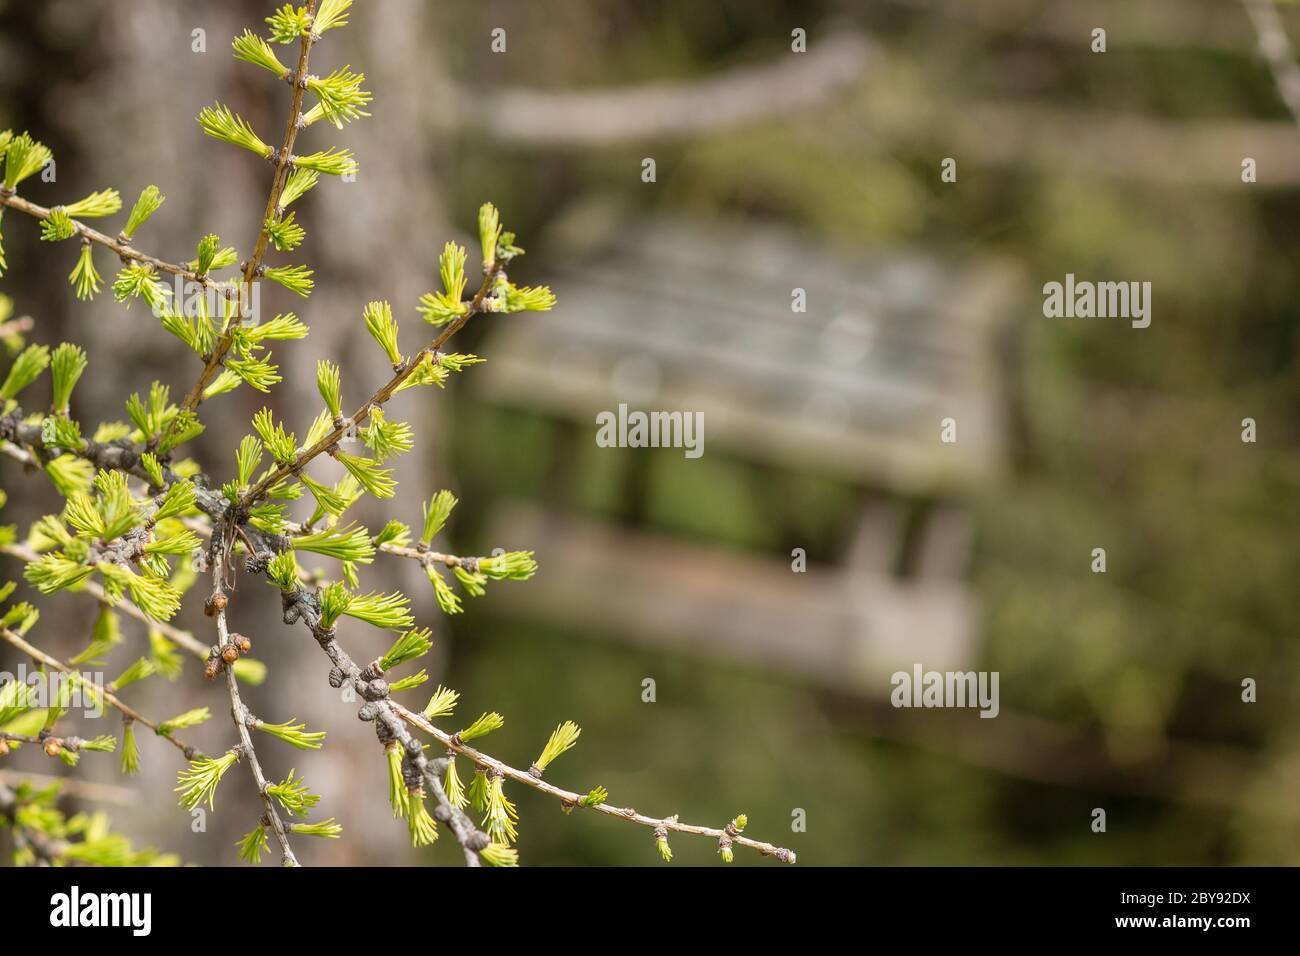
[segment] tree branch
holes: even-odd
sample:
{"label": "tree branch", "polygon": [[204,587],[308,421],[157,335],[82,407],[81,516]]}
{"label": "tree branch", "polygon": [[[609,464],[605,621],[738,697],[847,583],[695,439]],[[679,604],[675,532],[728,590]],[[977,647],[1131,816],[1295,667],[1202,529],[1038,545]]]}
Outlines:
{"label": "tree branch", "polygon": [[[111,606],[154,629],[198,658],[207,659],[209,652],[209,648],[186,631],[166,622],[154,620],[128,599],[123,597],[112,600],[98,583],[89,579],[82,583],[80,591],[93,597],[101,603]],[[38,560],[41,556],[26,546],[17,544],[0,545],[0,552],[8,554],[29,563]]]}
{"label": "tree branch", "polygon": [[[159,723],[149,718],[124,702],[109,690],[97,691],[108,704],[122,713],[125,717],[149,727],[159,736],[169,741],[183,753],[188,761],[203,756],[203,752],[179,739],[169,732],[164,732]],[[67,674],[76,674],[75,669],[32,645],[19,635],[8,628],[0,628],[0,637],[7,642],[33,659],[46,666]]]}
{"label": "tree branch", "polygon": [[[217,282],[195,272],[188,265],[172,263],[138,250],[131,245],[92,228],[73,218],[72,223],[75,229],[75,235],[110,249],[124,261],[133,261],[148,265],[157,270],[182,277],[223,294],[233,291],[233,284],[228,282]],[[29,201],[0,187],[0,206],[12,208],[38,219],[43,220],[49,216],[52,210]]]}
{"label": "tree branch", "polygon": [[[251,713],[242,701],[233,665],[225,667],[231,717],[240,737],[242,754],[246,758],[265,811],[264,818],[274,833],[281,849],[283,865],[299,866],[289,842],[287,832],[274,801],[268,790],[269,784],[262,771],[248,727]],[[224,526],[219,524],[215,529],[209,548],[213,585],[213,596],[224,595],[223,578],[228,547],[220,532]],[[218,633],[217,653],[229,646],[234,646],[228,630],[224,602],[217,602],[215,614]]]}
{"label": "tree branch", "polygon": [[362,720],[374,720],[381,740],[396,739],[421,775],[424,785],[433,796],[437,805],[432,816],[448,825],[463,851],[467,866],[476,867],[482,865],[478,852],[490,844],[488,835],[476,827],[470,818],[450,802],[440,779],[446,761],[428,759],[423,752],[423,746],[407,730],[397,712],[397,705],[387,697],[387,684],[366,680],[361,669],[339,644],[332,628],[323,628],[320,622],[319,607],[316,596],[300,587],[292,593],[282,592],[285,624],[302,621],[334,664],[338,672],[331,676],[331,683],[341,687],[345,681],[366,701],[358,715]]}
{"label": "tree branch", "polygon": [[[502,775],[528,787],[557,798],[567,808],[578,807],[583,795],[550,784],[531,772],[517,769],[460,741],[457,736],[440,730],[421,715],[414,713],[395,701],[390,704],[401,718],[411,725],[431,735],[446,747],[473,760],[476,765]],[[782,862],[796,863],[796,854],[792,850],[745,837],[729,827],[721,829],[680,823],[676,817],[656,818],[641,814],[630,808],[621,808],[601,803],[589,808],[594,811],[656,830],[684,833],[722,839],[725,835],[735,844],[748,847],[765,856],[772,856]]]}
{"label": "tree branch", "polygon": [[[253,281],[258,275],[269,244],[269,237],[266,224],[275,215],[292,156],[292,150],[299,128],[302,101],[306,90],[307,70],[310,51],[316,36],[311,30],[301,37],[296,71],[289,77],[293,89],[291,107],[286,125],[281,148],[276,156],[273,180],[253,251],[243,265],[243,285],[250,290]],[[203,392],[219,372],[223,361],[233,342],[233,337],[228,334],[220,337],[199,378],[182,403],[181,410],[192,411],[203,401]],[[307,0],[306,9],[309,16],[315,13],[316,0]],[[241,298],[239,319],[244,318],[245,299]]]}
{"label": "tree branch", "polygon": [[240,498],[239,507],[242,512],[256,503],[277,483],[292,474],[297,474],[311,460],[334,447],[349,427],[361,424],[368,419],[372,408],[380,407],[390,399],[399,386],[409,378],[429,355],[433,355],[476,314],[481,313],[483,301],[502,268],[499,259],[485,274],[481,285],[469,304],[468,310],[446,326],[434,340],[405,362],[389,381],[375,392],[356,410],[345,425],[336,425],[332,431],[312,446],[298,454],[292,462],[276,467]]}

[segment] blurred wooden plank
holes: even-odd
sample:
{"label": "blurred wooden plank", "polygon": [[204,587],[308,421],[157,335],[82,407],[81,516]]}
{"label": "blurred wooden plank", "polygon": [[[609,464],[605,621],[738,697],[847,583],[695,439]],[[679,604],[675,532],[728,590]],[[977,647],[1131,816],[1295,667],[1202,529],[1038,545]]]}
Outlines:
{"label": "blurred wooden plank", "polygon": [[[996,479],[1004,467],[1004,418],[1000,387],[1000,339],[1020,290],[1019,273],[999,262],[979,261],[949,268],[929,257],[906,252],[834,255],[795,233],[772,227],[656,220],[619,229],[610,247],[588,256],[595,265],[557,277],[553,284],[562,305],[542,321],[499,323],[485,352],[492,357],[469,384],[476,396],[492,404],[523,407],[575,421],[595,432],[595,415],[619,407],[703,412],[706,447],[721,447],[742,458],[831,475],[908,494],[949,492]],[[939,441],[941,420],[957,417],[960,439],[953,445]],[[808,312],[791,312],[794,288],[806,290]]]}
{"label": "blurred wooden plank", "polygon": [[782,671],[824,686],[884,699],[890,690],[889,675],[919,662],[932,669],[965,669],[973,656],[974,620],[972,600],[962,585],[952,582],[898,582],[887,577],[811,566],[807,572],[795,573],[787,561],[749,555],[719,548],[692,546],[658,535],[612,529],[604,525],[521,507],[500,511],[490,541],[527,541],[537,551],[540,573],[525,587],[498,587],[493,607],[511,615],[552,621],[653,648],[701,654],[726,661]]}
{"label": "blurred wooden plank", "polygon": [[933,507],[925,519],[916,553],[913,572],[919,578],[958,579],[963,575],[970,556],[970,546],[973,532],[972,521],[965,509],[947,504],[940,504]]}
{"label": "blurred wooden plank", "polygon": [[[1221,0],[1084,0],[1068,3],[1045,3],[1041,0],[981,0],[977,4],[964,0],[887,0],[889,5],[907,8],[925,16],[937,32],[965,28],[999,34],[1007,33],[1046,38],[1077,47],[1089,42],[1092,28],[1102,26],[1108,29],[1108,45],[1116,48],[1133,47],[1216,50],[1239,53],[1253,49],[1253,36],[1238,4]],[[1279,8],[1287,16],[1287,7]]]}
{"label": "blurred wooden plank", "polygon": [[863,504],[849,544],[846,560],[847,566],[857,572],[885,576],[892,575],[900,554],[906,521],[903,505],[899,502],[880,496],[870,496]]}

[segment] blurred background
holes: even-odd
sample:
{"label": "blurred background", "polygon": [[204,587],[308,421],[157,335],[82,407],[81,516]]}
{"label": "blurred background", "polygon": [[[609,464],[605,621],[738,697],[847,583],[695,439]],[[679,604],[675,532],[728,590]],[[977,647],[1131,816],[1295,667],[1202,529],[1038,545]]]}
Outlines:
{"label": "blurred background", "polygon": [[[323,182],[298,209],[308,239],[292,258],[316,269],[317,290],[305,303],[272,286],[263,307],[299,313],[312,335],[274,350],[286,380],[268,401],[245,388],[203,406],[208,430],[192,452],[214,478],[233,473],[234,446],[264,402],[301,434],[316,413],[315,361],[343,357],[345,405],[389,374],[360,317],[367,300],[389,298],[413,349],[418,295],[433,288],[443,240],[472,241],[477,206],[490,198],[528,251],[511,278],[556,289],[556,311],[471,322],[459,347],[487,357],[444,392],[406,391],[389,409],[416,427],[418,447],[398,462],[399,496],[361,517],[419,522],[421,500],[444,485],[460,496],[449,549],[534,548],[542,569],[531,583],[500,583],[448,620],[413,563],[380,559],[362,572],[363,588],[404,588],[439,634],[430,682],[457,688],[465,718],[496,709],[507,719],[485,749],[525,767],[560,720],[578,721],[584,736],[547,776],[578,791],[605,785],[613,803],[715,826],[745,811],[754,837],[794,848],[803,864],[1288,864],[1300,858],[1299,540],[1300,380],[1297,375],[1300,131],[1281,101],[1244,7],[1224,0],[751,2],[364,0],[313,52],[314,72],[352,64],[375,94],[371,119],[303,134],[311,149],[349,145],[362,164],[357,183]],[[55,150],[58,182],[23,189],[48,206],[112,184],[128,203],[150,182],[169,197],[137,243],[171,261],[210,231],[247,254],[270,181],[266,165],[202,135],[193,117],[218,98],[272,139],[283,124],[285,88],[229,56],[229,39],[271,12],[268,2],[0,0],[0,128],[27,129]],[[271,588],[243,577],[232,619],[271,671],[244,699],[268,721],[297,717],[330,736],[316,754],[258,741],[268,776],[296,767],[346,829],[341,841],[297,840],[304,863],[456,864],[452,841],[415,852],[388,811],[384,764],[372,732],[325,682],[325,660],[300,629],[283,626]],[[74,254],[39,244],[37,224],[10,211],[3,223],[9,270],[0,283],[38,342],[78,341],[92,354],[73,409],[87,423],[123,417],[124,398],[157,378],[182,394],[198,375],[198,364],[140,308],[78,303],[66,279]],[[84,759],[74,776],[105,785],[68,800],[68,809],[105,807],[124,834],[199,863],[230,864],[258,809],[246,771],[228,774],[202,834],[173,800],[177,755],[146,734],[140,775],[122,779],[112,759]],[[649,832],[517,791],[525,864],[656,863]],[[999,671],[1001,714],[891,708],[889,674],[912,668]],[[1152,324],[1043,318],[1040,288],[1065,277],[1152,282]],[[597,447],[595,415],[619,406],[704,412],[705,454]],[[189,735],[212,753],[231,742],[224,691],[190,661],[181,677],[134,685],[129,700],[159,718],[206,703],[215,718]],[[93,600],[48,600],[21,588],[43,611],[33,641],[64,656],[84,648],[96,611]],[[48,482],[4,460],[5,520],[25,529],[59,502]],[[27,748],[0,762],[0,781],[64,768]],[[342,637],[358,660],[382,653],[387,639],[360,624]],[[130,623],[109,675],[143,653],[145,630]],[[673,841],[679,862],[709,863],[717,848],[685,837]],[[197,588],[176,622],[210,643]],[[1300,11],[1282,5],[1284,26],[1300,38]],[[1258,681],[1258,702],[1242,703],[1242,679]],[[1107,573],[1092,573],[1093,548],[1106,549]],[[1259,182],[1242,183],[1244,158],[1256,160]],[[955,419],[957,442],[940,441],[942,419]],[[1240,440],[1245,417],[1257,421],[1258,442]],[[1090,829],[1096,807],[1108,811],[1104,835]]]}

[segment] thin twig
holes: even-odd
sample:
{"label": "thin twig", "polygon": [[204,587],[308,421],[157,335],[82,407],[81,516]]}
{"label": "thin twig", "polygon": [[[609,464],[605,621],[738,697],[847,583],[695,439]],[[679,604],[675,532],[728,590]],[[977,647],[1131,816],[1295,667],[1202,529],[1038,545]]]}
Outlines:
{"label": "thin twig", "polygon": [[[146,624],[201,659],[208,658],[209,648],[188,632],[166,622],[158,621],[150,617],[126,597],[111,599],[100,585],[92,580],[86,580],[82,585],[80,591]],[[18,544],[0,545],[0,552],[12,555],[30,563],[39,560],[40,555],[26,546]]]}
{"label": "thin twig", "polygon": [[[517,769],[460,741],[455,734],[449,734],[439,729],[422,716],[413,712],[393,700],[391,706],[403,720],[420,730],[431,735],[447,748],[467,757],[479,766],[500,774],[533,789],[557,798],[567,808],[578,806],[584,795],[552,785],[529,771]],[[748,838],[729,830],[681,823],[676,817],[656,818],[639,813],[631,808],[621,808],[601,802],[589,809],[650,828],[717,838],[729,835],[733,843],[751,848],[762,855],[774,857],[782,862],[795,863],[796,855],[792,850]]]}
{"label": "thin twig", "polygon": [[[358,408],[348,420],[352,427],[367,420],[373,408],[381,407],[416,370],[427,356],[434,354],[476,314],[481,311],[483,302],[502,267],[499,259],[486,272],[482,283],[465,312],[447,325],[437,337],[407,361],[397,373]],[[289,475],[298,473],[311,460],[332,448],[345,435],[346,427],[337,425],[333,430],[313,445],[299,453],[293,461],[279,466],[264,477],[240,499],[239,508],[245,510],[258,502],[270,488]]]}
{"label": "thin twig", "polygon": [[[306,626],[355,690],[373,705],[373,719],[384,722],[389,732],[405,746],[406,737],[390,727],[393,717],[431,735],[447,748],[468,757],[478,765],[488,768],[532,788],[555,797],[566,807],[579,806],[583,795],[554,786],[528,771],[519,770],[465,744],[454,735],[441,731],[424,718],[388,697],[386,689],[378,696],[359,668],[339,645],[333,629],[321,628],[316,597],[299,586],[294,592],[282,592],[286,624],[301,621]],[[651,828],[718,838],[728,835],[734,844],[743,845],[784,862],[795,863],[796,855],[791,850],[751,839],[731,830],[679,823],[675,818],[657,818],[638,813],[630,808],[620,808],[601,804],[591,808],[598,812]],[[443,810],[444,792],[435,772],[423,763],[423,754],[408,747],[406,752],[410,754],[439,803],[440,819],[448,818],[459,823],[464,814],[449,805]],[[454,823],[453,829],[470,859],[469,847]],[[471,824],[466,837],[473,840],[476,828]]]}
{"label": "thin twig", "polygon": [[[277,213],[280,197],[291,163],[293,146],[298,133],[302,102],[305,95],[309,54],[317,35],[309,29],[301,38],[296,70],[290,77],[293,92],[290,112],[287,120],[281,150],[276,154],[273,180],[253,251],[243,265],[243,284],[249,289],[260,271],[269,243],[267,224]],[[198,380],[187,395],[180,408],[185,411],[193,411],[203,400],[203,392],[216,376],[233,342],[233,336],[228,334],[220,337]],[[306,11],[310,18],[315,12],[316,0],[307,0]],[[246,302],[241,298],[237,322],[245,317]]]}
{"label": "thin twig", "polygon": [[[269,785],[262,771],[248,727],[251,714],[242,701],[233,665],[226,667],[227,686],[231,708],[231,716],[240,737],[242,755],[246,758],[265,811],[265,820],[271,827],[281,848],[284,865],[293,866],[299,865],[290,845],[287,832],[274,801],[268,790]],[[223,593],[223,574],[226,546],[222,535],[214,534],[209,552],[211,558],[214,593]],[[224,606],[215,611],[218,634],[218,647],[223,648],[231,644]]]}
{"label": "thin twig", "polygon": [[[144,715],[122,701],[112,692],[106,689],[100,690],[96,688],[93,692],[99,695],[110,705],[132,720],[143,724],[181,750],[188,760],[203,756],[202,751],[185,743],[171,733],[162,731],[160,724]],[[0,629],[0,637],[30,657],[46,666],[67,674],[76,674],[75,669],[32,645],[19,635],[6,627]]]}
{"label": "thin twig", "polygon": [[377,723],[377,732],[382,729],[381,739],[397,740],[419,773],[426,788],[433,795],[436,805],[433,816],[448,825],[463,851],[467,866],[481,866],[479,851],[488,846],[491,840],[465,813],[452,804],[442,784],[441,774],[445,768],[445,761],[428,759],[423,752],[423,746],[407,730],[387,694],[386,684],[379,691],[364,675],[361,669],[337,641],[334,629],[321,626],[319,604],[314,594],[298,586],[294,592],[282,592],[285,622],[290,624],[302,621],[337,668],[337,683],[339,687],[346,681],[367,702],[358,716]]}
{"label": "thin twig", "polygon": [[[149,265],[157,270],[178,276],[223,293],[232,287],[226,282],[218,282],[197,273],[187,265],[173,263],[143,252],[120,240],[91,228],[79,220],[71,219],[76,235],[112,250],[124,261],[134,261]],[[0,189],[0,205],[12,208],[38,219],[44,220],[51,214],[52,210],[13,194],[7,194]]]}
{"label": "thin twig", "polygon": [[28,771],[20,771],[0,769],[0,785],[16,786],[25,781],[39,787],[59,786],[61,795],[120,806],[129,806],[138,804],[141,796],[132,789],[85,780],[75,777],[64,777]]}

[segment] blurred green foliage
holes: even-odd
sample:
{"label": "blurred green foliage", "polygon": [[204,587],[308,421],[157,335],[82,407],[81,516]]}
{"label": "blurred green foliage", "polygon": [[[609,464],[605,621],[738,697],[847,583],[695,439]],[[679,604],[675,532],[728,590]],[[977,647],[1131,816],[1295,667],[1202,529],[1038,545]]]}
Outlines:
{"label": "blurred green foliage", "polygon": [[[982,603],[983,667],[1001,670],[1005,708],[1053,720],[1112,744],[1115,763],[1150,761],[1158,777],[1164,739],[1249,752],[1237,806],[1203,806],[1170,771],[1152,796],[1030,782],[971,765],[944,750],[879,740],[870,714],[818,691],[702,660],[640,651],[586,632],[579,615],[564,634],[541,633],[517,620],[458,631],[453,680],[509,704],[515,726],[543,726],[571,716],[589,730],[561,772],[655,811],[719,820],[743,809],[765,834],[787,830],[792,807],[808,809],[808,832],[789,837],[803,861],[829,863],[1294,863],[1297,817],[1274,787],[1297,774],[1295,669],[1299,664],[1300,476],[1295,191],[1241,185],[1230,167],[1221,186],[1162,184],[1158,173],[1115,178],[1061,164],[962,162],[957,186],[940,184],[934,149],[872,135],[881,92],[861,91],[819,113],[656,147],[659,187],[640,189],[631,172],[647,148],[509,155],[469,142],[453,160],[453,195],[474,196],[487,181],[515,184],[501,203],[543,219],[594,195],[635,215],[743,216],[795,225],[832,244],[919,243],[940,257],[1001,253],[1022,263],[1031,281],[1008,369],[1015,434],[1012,477],[969,501],[979,522],[973,579]],[[1074,113],[1083,138],[1114,114],[1173,124],[1287,118],[1242,26],[1240,51],[1124,43],[1124,19],[1108,21],[1112,48],[1103,58],[1012,21],[992,32],[886,2],[854,16],[889,55],[879,68],[899,102],[994,103]],[[783,475],[711,454],[701,461],[597,454],[591,442],[569,439],[575,483],[558,490],[536,466],[564,438],[533,415],[477,408],[459,418],[457,465],[476,486],[778,556],[796,543],[829,560],[841,554],[857,490],[800,473],[795,461]],[[554,44],[529,45],[498,80],[564,86],[695,75],[779,52],[788,26],[820,23],[821,6],[662,3],[641,14],[622,4],[599,17],[558,18]],[[1140,333],[1124,323],[1045,321],[1037,287],[1067,273],[1153,282],[1154,324]],[[643,836],[601,823],[559,823],[524,836],[524,854],[554,862],[624,862]],[[643,502],[629,510],[626,467],[645,468]],[[641,704],[639,680],[657,676],[661,702]],[[1260,681],[1259,704],[1240,703],[1242,677]],[[1093,806],[1111,814],[1105,837],[1087,828]],[[1091,548],[1107,548],[1107,574],[1089,573]],[[1240,442],[1242,418],[1259,422],[1259,443]],[[575,42],[587,55],[561,61],[554,48]],[[1134,151],[1133,166],[1170,161]],[[521,797],[523,813],[555,812]],[[648,838],[639,858],[654,862]]]}

